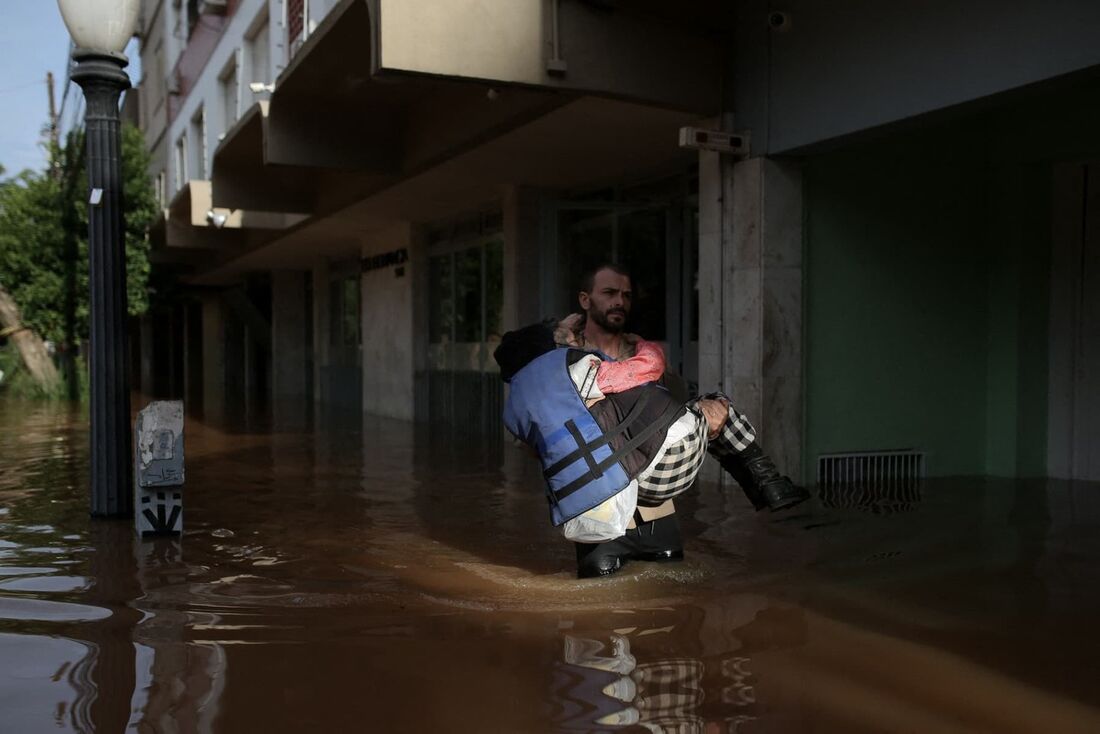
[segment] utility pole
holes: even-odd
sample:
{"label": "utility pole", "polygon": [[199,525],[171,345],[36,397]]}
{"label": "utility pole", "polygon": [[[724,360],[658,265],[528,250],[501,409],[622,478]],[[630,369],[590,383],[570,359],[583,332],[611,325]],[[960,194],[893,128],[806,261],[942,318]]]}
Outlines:
{"label": "utility pole", "polygon": [[51,175],[56,179],[59,175],[59,170],[58,163],[55,159],[55,153],[59,144],[59,124],[55,101],[54,78],[51,70],[47,72],[46,80],[48,95],[48,103],[49,125],[48,130],[51,154]]}

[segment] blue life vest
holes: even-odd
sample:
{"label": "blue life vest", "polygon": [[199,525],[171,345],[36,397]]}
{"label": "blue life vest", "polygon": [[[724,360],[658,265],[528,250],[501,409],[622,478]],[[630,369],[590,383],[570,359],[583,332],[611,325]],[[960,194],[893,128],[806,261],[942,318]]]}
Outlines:
{"label": "blue life vest", "polygon": [[511,378],[511,386],[504,410],[504,424],[513,435],[537,450],[543,467],[553,524],[558,526],[600,504],[626,488],[631,478],[619,459],[665,428],[682,406],[674,403],[661,412],[660,420],[641,426],[616,452],[610,444],[612,439],[623,433],[645,413],[646,398],[642,398],[616,428],[605,433],[585,405],[569,374],[569,348],[557,348],[532,360]]}

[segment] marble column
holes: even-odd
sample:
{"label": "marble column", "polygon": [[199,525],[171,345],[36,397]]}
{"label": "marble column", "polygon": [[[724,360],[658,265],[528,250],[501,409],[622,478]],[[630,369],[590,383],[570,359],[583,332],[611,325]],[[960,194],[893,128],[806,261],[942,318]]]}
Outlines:
{"label": "marble column", "polygon": [[322,405],[330,397],[324,393],[325,386],[323,376],[330,363],[330,346],[332,341],[330,311],[330,268],[328,259],[318,258],[311,272],[313,299],[312,303],[313,337],[313,360],[315,367],[313,371],[313,391],[315,410],[319,410]]}
{"label": "marble column", "polygon": [[700,388],[707,391],[712,384],[727,392],[758,429],[764,449],[771,454],[782,471],[797,479],[802,479],[803,388],[802,383],[802,183],[798,164],[761,157],[735,162],[704,152],[700,159]]}

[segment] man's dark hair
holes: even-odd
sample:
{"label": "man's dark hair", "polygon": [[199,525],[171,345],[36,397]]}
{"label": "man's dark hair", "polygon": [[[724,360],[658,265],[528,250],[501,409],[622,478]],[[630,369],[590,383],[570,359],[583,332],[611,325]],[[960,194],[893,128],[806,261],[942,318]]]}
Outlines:
{"label": "man's dark hair", "polygon": [[591,293],[594,286],[594,280],[597,273],[603,270],[607,269],[619,275],[630,278],[632,286],[634,280],[629,270],[624,266],[618,263],[608,261],[601,263],[585,272],[581,279],[579,290],[586,293]]}

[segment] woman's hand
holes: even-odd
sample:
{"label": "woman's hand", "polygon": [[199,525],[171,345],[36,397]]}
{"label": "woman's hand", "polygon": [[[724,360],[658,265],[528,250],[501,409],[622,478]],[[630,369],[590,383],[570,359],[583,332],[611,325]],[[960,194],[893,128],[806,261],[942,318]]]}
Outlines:
{"label": "woman's hand", "polygon": [[554,339],[557,344],[578,347],[580,344],[578,335],[585,315],[578,313],[574,313],[560,321],[554,331]]}
{"label": "woman's hand", "polygon": [[708,424],[708,439],[712,440],[716,438],[729,417],[729,409],[727,401],[720,399],[702,399],[698,404]]}

